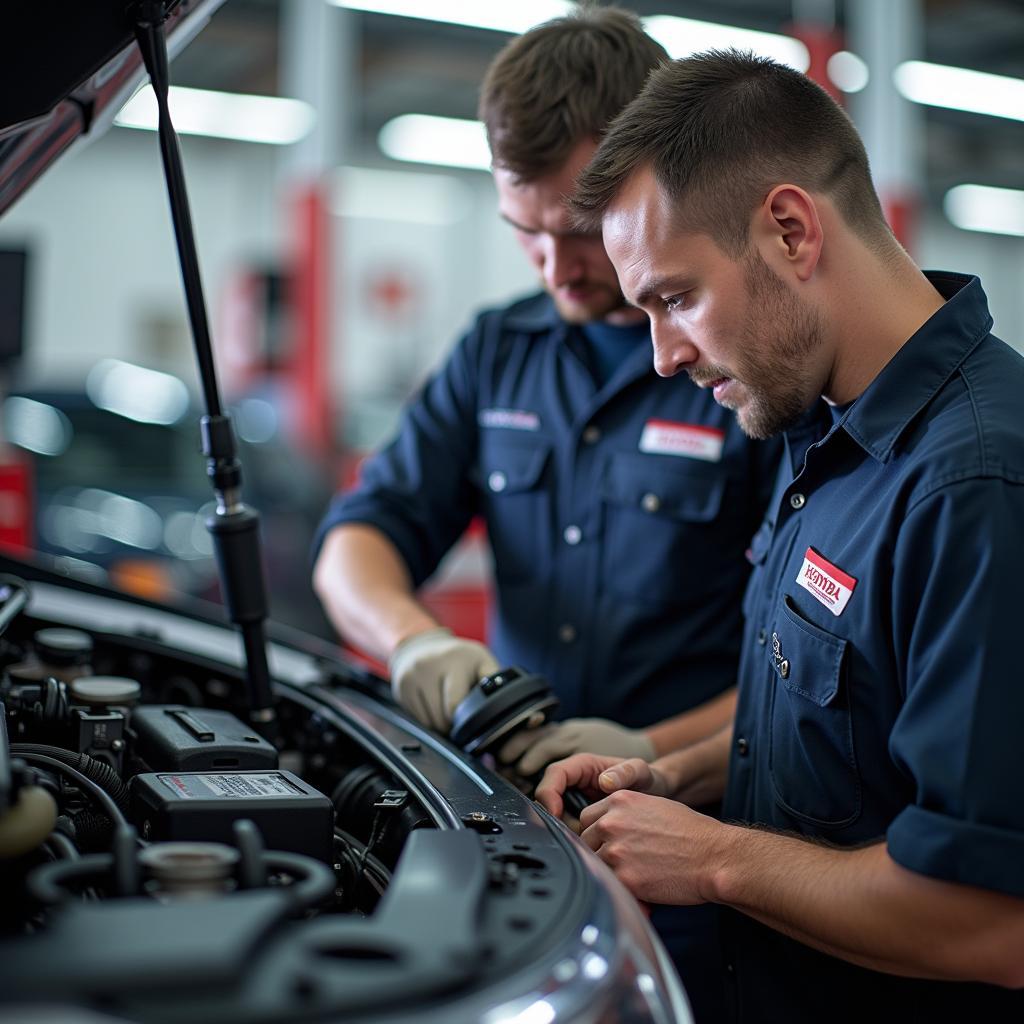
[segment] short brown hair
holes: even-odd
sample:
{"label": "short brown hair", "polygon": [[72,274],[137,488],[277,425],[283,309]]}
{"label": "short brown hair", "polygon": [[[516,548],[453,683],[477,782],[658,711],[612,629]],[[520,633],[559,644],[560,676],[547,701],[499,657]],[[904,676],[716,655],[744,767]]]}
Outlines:
{"label": "short brown hair", "polygon": [[844,111],[807,76],[769,59],[734,50],[713,51],[668,63],[652,74],[642,92],[616,117],[589,166],[581,173],[571,205],[582,228],[599,228],[604,213],[633,171],[649,165],[659,185],[676,207],[681,227],[708,234],[725,252],[736,255],[746,250],[751,213],[776,184],[789,183],[830,196],[850,227],[880,253],[898,247],[887,225],[871,180],[867,155],[859,135]]}
{"label": "short brown hair", "polygon": [[495,167],[505,168],[521,179],[532,180],[559,168],[579,142],[587,138],[599,139],[615,116],[638,94],[651,69],[668,60],[667,52],[644,32],[637,15],[621,9],[583,4],[574,13],[541,24],[508,43],[491,64],[482,85],[478,115],[485,125]]}

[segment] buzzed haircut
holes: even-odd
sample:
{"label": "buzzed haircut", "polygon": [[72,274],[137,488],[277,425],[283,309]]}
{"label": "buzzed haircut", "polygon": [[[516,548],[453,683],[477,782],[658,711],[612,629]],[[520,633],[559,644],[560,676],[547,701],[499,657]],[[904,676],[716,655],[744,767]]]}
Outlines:
{"label": "buzzed haircut", "polygon": [[652,73],[643,90],[613,122],[589,166],[581,173],[571,204],[580,227],[599,230],[602,217],[632,173],[648,165],[661,189],[672,203],[680,229],[708,234],[726,254],[737,256],[747,249],[750,216],[775,185],[787,183],[830,197],[850,227],[880,256],[900,250],[885,220],[872,180],[866,150],[851,120],[827,93],[802,73],[766,58],[735,50],[716,50],[668,63]]}
{"label": "buzzed haircut", "polygon": [[583,4],[572,13],[537,26],[506,45],[491,64],[482,85],[478,115],[485,125],[494,166],[509,170],[517,178],[528,181],[558,170],[581,140],[598,140],[623,107],[637,96],[651,70],[669,59],[663,47],[645,34],[637,15],[621,9]]}

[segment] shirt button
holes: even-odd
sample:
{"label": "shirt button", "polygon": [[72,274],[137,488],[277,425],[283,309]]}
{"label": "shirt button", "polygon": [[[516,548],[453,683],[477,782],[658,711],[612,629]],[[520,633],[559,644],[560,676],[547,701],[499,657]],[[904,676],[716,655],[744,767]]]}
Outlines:
{"label": "shirt button", "polygon": [[744,737],[739,737],[736,742],[737,753],[742,757],[748,756],[749,748],[748,740]]}
{"label": "shirt button", "polygon": [[790,498],[791,507],[795,510],[800,510],[806,505],[806,497],[801,493],[794,493]]}
{"label": "shirt button", "polygon": [[576,525],[568,525],[563,532],[563,537],[566,543],[572,546],[579,544],[582,539],[582,530]]}
{"label": "shirt button", "polygon": [[762,628],[758,631],[757,638],[757,643],[762,646],[766,644],[767,636],[766,629]]}
{"label": "shirt button", "polygon": [[661,501],[658,495],[651,492],[644,494],[641,500],[641,506],[643,510],[649,513],[657,512],[661,506]]}
{"label": "shirt button", "polygon": [[566,623],[559,627],[558,633],[558,637],[561,642],[565,644],[570,644],[576,639],[577,631],[573,625]]}
{"label": "shirt button", "polygon": [[595,425],[589,425],[584,430],[582,434],[582,440],[587,444],[595,444],[601,437],[601,429]]}
{"label": "shirt button", "polygon": [[501,492],[507,487],[507,477],[502,471],[494,471],[488,477],[488,485],[491,491],[496,492]]}

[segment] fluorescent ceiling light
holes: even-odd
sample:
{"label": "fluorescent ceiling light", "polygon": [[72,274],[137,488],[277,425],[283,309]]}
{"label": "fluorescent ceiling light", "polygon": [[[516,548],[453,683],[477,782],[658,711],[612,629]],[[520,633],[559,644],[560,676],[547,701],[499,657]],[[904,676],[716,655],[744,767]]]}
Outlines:
{"label": "fluorescent ceiling light", "polygon": [[392,119],[383,126],[378,137],[381,150],[392,159],[473,169],[488,170],[492,163],[483,124],[478,121],[417,114],[405,114]]}
{"label": "fluorescent ceiling light", "polygon": [[809,55],[805,45],[794,37],[667,15],[657,15],[642,19],[648,34],[662,44],[672,58],[677,59],[708,50],[734,48],[753,51],[756,55],[769,57],[803,72],[809,67]]}
{"label": "fluorescent ceiling light", "polygon": [[3,419],[6,436],[12,443],[36,453],[48,456],[57,456],[66,451],[73,437],[73,428],[67,416],[60,410],[48,404],[20,396],[10,396],[3,402]]}
{"label": "fluorescent ceiling light", "polygon": [[864,60],[850,51],[839,51],[830,57],[826,66],[826,71],[829,78],[841,91],[848,93],[855,93],[861,91],[868,83],[870,75],[868,67]]}
{"label": "fluorescent ceiling light", "polygon": [[[900,65],[894,73],[897,89],[907,98],[918,103],[1024,120],[1024,79],[989,74],[961,68],[911,61]],[[403,16],[515,33],[524,31],[536,24],[566,14],[575,6],[562,0],[519,0],[515,5],[482,0],[328,0],[335,5],[361,11]],[[714,48],[748,49],[805,72],[810,65],[807,47],[794,37],[667,15],[656,15],[642,19],[645,28],[675,59]],[[829,60],[828,75],[843,92],[855,92],[866,87],[869,69],[862,59],[846,50]]]}
{"label": "fluorescent ceiling light", "polygon": [[542,22],[568,14],[576,5],[565,0],[518,0],[514,3],[507,3],[496,0],[329,0],[336,6],[367,12],[444,22],[516,34],[523,32]]}
{"label": "fluorescent ceiling light", "polygon": [[389,220],[440,226],[450,225],[462,219],[470,212],[472,195],[466,184],[450,176],[414,172],[344,167],[337,172],[331,208],[335,214],[351,218]]}
{"label": "fluorescent ceiling light", "polygon": [[110,412],[144,423],[173,424],[186,413],[189,402],[188,391],[184,383],[175,376],[114,359],[103,359],[93,367],[86,378],[86,392],[95,405]]}
{"label": "fluorescent ceiling light", "polygon": [[[299,141],[311,131],[315,123],[315,111],[309,104],[295,99],[238,94],[171,86],[169,94],[169,104],[172,122],[179,133],[271,144],[284,145]],[[113,122],[121,126],[156,131],[158,124],[158,111],[155,94],[148,84],[128,101]]]}
{"label": "fluorescent ceiling light", "polygon": [[1024,191],[971,184],[963,184],[949,190],[944,199],[944,209],[947,216],[954,225],[963,229],[1020,236],[1024,236]]}
{"label": "fluorescent ceiling light", "polygon": [[[360,11],[437,21],[511,33],[523,32],[540,23],[569,13],[577,6],[565,0],[518,0],[514,3],[502,3],[495,0],[330,0],[334,5]],[[644,25],[649,34],[664,46],[674,58],[716,47],[736,47],[769,56],[804,71],[810,63],[806,47],[796,39],[787,36],[666,15],[644,18]]]}
{"label": "fluorescent ceiling light", "polygon": [[898,66],[894,72],[894,81],[899,92],[909,100],[922,104],[1020,120],[1024,120],[1024,79],[985,73],[967,69],[910,60]]}

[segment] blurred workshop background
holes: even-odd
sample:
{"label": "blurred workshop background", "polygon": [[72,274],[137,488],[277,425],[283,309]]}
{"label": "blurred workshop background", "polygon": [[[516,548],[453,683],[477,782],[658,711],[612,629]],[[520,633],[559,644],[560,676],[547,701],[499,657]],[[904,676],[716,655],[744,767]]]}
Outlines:
{"label": "blurred workshop background", "polygon": [[[182,146],[224,393],[235,414],[247,477],[246,498],[261,510],[274,617],[325,634],[309,585],[309,538],[332,490],[356,474],[360,458],[392,431],[403,402],[450,348],[475,311],[535,288],[534,277],[497,212],[482,129],[474,119],[478,87],[487,64],[511,36],[570,7],[559,0],[226,0],[205,30],[172,61],[172,109]],[[155,137],[155,105],[147,86],[127,104],[106,136],[79,145],[0,220],[0,356],[3,379],[0,542],[44,551],[67,573],[160,598],[179,592],[216,600],[217,586],[204,521],[210,494],[199,449],[197,379]],[[844,103],[863,133],[891,223],[919,264],[981,274],[1001,337],[1020,348],[1024,337],[1024,2],[1001,0],[624,0],[674,56],[731,44],[770,54],[806,71]],[[482,538],[471,533],[448,564],[431,600],[463,632],[481,633],[487,569]]]}

